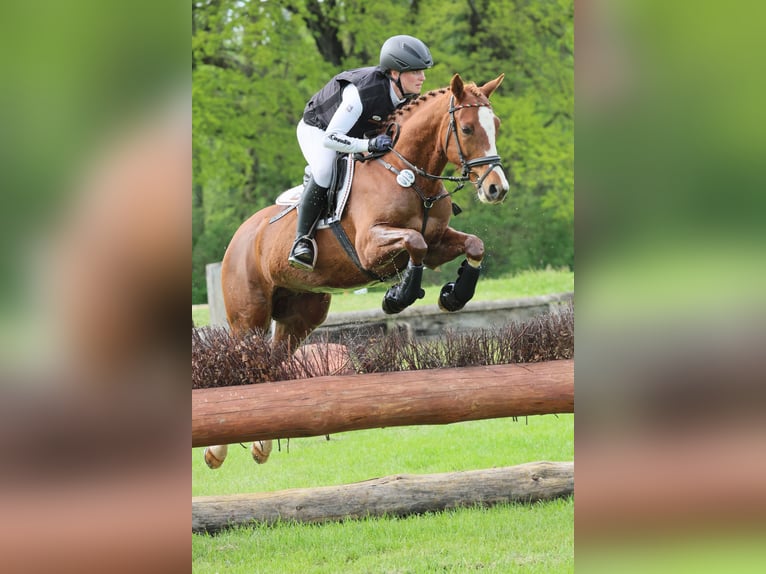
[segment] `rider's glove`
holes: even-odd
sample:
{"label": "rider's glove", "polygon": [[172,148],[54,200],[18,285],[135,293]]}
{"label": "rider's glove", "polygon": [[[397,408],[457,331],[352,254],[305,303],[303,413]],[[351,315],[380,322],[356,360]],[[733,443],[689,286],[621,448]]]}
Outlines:
{"label": "rider's glove", "polygon": [[385,134],[381,134],[369,140],[368,146],[368,150],[374,153],[386,151],[390,149],[392,145],[392,139],[389,135]]}

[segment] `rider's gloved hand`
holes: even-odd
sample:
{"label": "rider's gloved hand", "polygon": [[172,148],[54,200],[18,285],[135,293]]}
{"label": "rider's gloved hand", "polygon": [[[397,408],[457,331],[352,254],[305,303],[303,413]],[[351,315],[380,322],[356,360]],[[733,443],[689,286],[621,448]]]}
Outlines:
{"label": "rider's gloved hand", "polygon": [[369,140],[368,146],[368,150],[374,153],[386,151],[390,149],[392,145],[392,139],[389,135],[385,134],[381,134]]}

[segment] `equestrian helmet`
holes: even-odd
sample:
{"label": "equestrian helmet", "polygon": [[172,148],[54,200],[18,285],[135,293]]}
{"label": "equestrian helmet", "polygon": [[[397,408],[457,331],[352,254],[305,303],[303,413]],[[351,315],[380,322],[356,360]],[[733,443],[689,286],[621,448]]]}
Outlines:
{"label": "equestrian helmet", "polygon": [[380,66],[388,70],[395,70],[402,72],[413,70],[421,70],[433,67],[433,60],[430,52],[427,46],[420,40],[414,37],[407,35],[397,35],[386,40],[381,49],[380,56]]}

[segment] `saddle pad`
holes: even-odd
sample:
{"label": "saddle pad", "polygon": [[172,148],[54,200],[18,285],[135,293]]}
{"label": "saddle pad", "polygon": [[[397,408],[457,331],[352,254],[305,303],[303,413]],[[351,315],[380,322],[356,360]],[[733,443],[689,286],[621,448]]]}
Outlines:
{"label": "saddle pad", "polygon": [[288,206],[292,206],[298,203],[302,194],[304,188],[303,185],[298,185],[283,192],[278,196],[275,202],[277,205]]}
{"label": "saddle pad", "polygon": [[[345,208],[351,189],[355,162],[352,153],[344,157],[347,168],[345,171],[345,176],[338,186],[336,193],[336,201],[332,214],[327,217],[320,219],[317,228],[328,228],[333,221],[339,221]],[[298,185],[283,192],[278,196],[275,203],[288,208],[273,218],[272,222],[278,219],[297,206],[304,189],[302,185]]]}

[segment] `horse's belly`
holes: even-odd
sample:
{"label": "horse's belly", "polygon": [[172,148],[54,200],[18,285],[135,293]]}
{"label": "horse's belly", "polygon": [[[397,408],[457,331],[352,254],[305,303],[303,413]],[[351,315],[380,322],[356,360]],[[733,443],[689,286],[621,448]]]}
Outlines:
{"label": "horse's belly", "polygon": [[[277,281],[280,286],[297,291],[320,293],[341,294],[353,289],[359,289],[381,284],[378,280],[356,277],[342,278],[337,271],[330,276],[325,275],[321,270],[317,269],[313,272],[309,273],[302,273],[300,277],[285,277],[283,281]],[[309,275],[310,273],[311,277],[305,277]]]}

